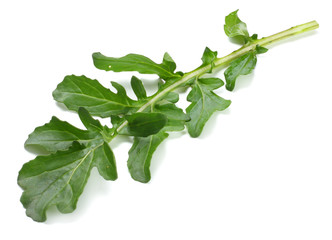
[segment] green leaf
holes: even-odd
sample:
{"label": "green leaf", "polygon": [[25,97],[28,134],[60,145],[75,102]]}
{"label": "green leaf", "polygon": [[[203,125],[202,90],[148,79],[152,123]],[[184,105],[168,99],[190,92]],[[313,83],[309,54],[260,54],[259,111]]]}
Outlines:
{"label": "green leaf", "polygon": [[100,174],[107,180],[115,180],[117,176],[115,160],[113,153],[106,141],[111,131],[107,126],[102,126],[99,121],[92,118],[88,111],[83,108],[79,108],[78,112],[81,119],[87,130],[81,130],[69,124],[54,117],[49,123],[35,129],[26,142],[27,146],[32,145],[42,147],[53,154],[45,156],[39,156],[24,165],[19,173],[18,184],[22,187],[24,191],[21,198],[22,203],[26,209],[27,215],[37,221],[46,221],[46,209],[55,204],[61,213],[72,212],[76,207],[76,203],[84,188],[92,168],[96,166]]}
{"label": "green leaf", "polygon": [[217,57],[217,51],[214,52],[212,51],[207,47],[206,47],[204,52],[202,58],[201,57],[203,64],[200,66],[204,67],[203,66],[211,65],[211,69],[207,72],[210,73],[211,73],[214,66],[213,60],[214,61]]}
{"label": "green leaf", "polygon": [[108,117],[112,115],[125,114],[136,109],[137,102],[131,99],[126,95],[123,87],[119,84],[113,82],[112,85],[116,88],[118,92],[114,93],[110,90],[101,85],[97,80],[93,80],[88,78],[84,76],[79,76],[71,75],[64,78],[64,79],[57,87],[54,91],[53,94],[54,99],[59,102],[64,103],[68,109],[78,111],[79,107],[84,107],[91,115],[103,117]]}
{"label": "green leaf", "polygon": [[184,126],[185,122],[190,120],[190,118],[184,113],[182,109],[178,108],[174,103],[166,102],[160,102],[156,104],[155,105],[153,111],[156,112],[163,114],[167,117],[167,122],[162,130],[167,131],[180,131],[184,129]]}
{"label": "green leaf", "polygon": [[256,55],[254,51],[251,51],[247,53],[231,62],[229,67],[225,70],[224,74],[226,81],[226,89],[230,91],[234,90],[236,79],[241,75],[246,75],[252,72],[256,65],[257,59]]}
{"label": "green leaf", "polygon": [[[164,94],[164,95],[159,98],[159,102],[160,101],[164,100],[168,102],[175,103],[179,101],[179,94],[177,92],[173,92],[171,91]],[[158,92],[153,96],[157,95],[160,92],[166,89],[167,87],[176,82],[177,81],[169,81],[165,82],[163,81],[159,81],[158,84]]]}
{"label": "green leaf", "polygon": [[253,34],[250,38],[251,41],[254,41],[258,39],[258,34]]}
{"label": "green leaf", "polygon": [[163,57],[163,63],[162,61],[163,68],[168,70],[168,71],[172,73],[174,72],[176,68],[176,64],[169,54],[166,52]]}
{"label": "green leaf", "polygon": [[268,50],[268,49],[259,45],[256,45],[256,46],[255,50],[257,54],[262,54],[267,52]]}
{"label": "green leaf", "polygon": [[238,10],[236,10],[225,17],[225,21],[224,30],[227,36],[231,38],[233,38],[237,37],[243,39],[244,43],[248,41],[249,35],[246,24],[240,20],[237,14]]}
{"label": "green leaf", "polygon": [[147,98],[146,91],[141,80],[134,76],[133,76],[131,80],[131,86],[134,92],[137,97],[138,100],[146,99]]}
{"label": "green leaf", "polygon": [[80,119],[85,127],[89,130],[93,130],[102,131],[103,129],[103,127],[98,120],[94,119],[86,109],[82,107],[79,107],[78,112]]}
{"label": "green leaf", "polygon": [[[179,100],[179,94],[175,92],[168,92],[162,97],[157,102],[145,110],[148,112],[155,112],[163,114],[167,117],[167,122],[164,128],[162,129],[165,131],[180,131],[184,129],[184,125],[187,120],[191,119],[185,114],[181,108],[179,108],[175,105]],[[160,90],[164,89],[164,85],[160,85],[158,90]]]}
{"label": "green leaf", "polygon": [[162,99],[172,103],[175,103],[179,101],[179,94],[174,92],[170,92],[166,94]]}
{"label": "green leaf", "polygon": [[96,141],[95,143],[85,146],[77,142],[73,143],[72,147],[64,151],[59,151],[53,154],[45,156],[38,156],[33,160],[23,165],[18,177],[18,183],[24,191],[21,197],[21,201],[26,210],[26,214],[34,220],[39,222],[46,221],[46,212],[49,207],[55,205],[60,212],[67,213],[74,211],[76,207],[78,199],[83,191],[90,174],[91,168],[97,167],[101,175],[107,180],[114,180],[117,178],[116,167],[113,153],[106,142],[100,141]]}
{"label": "green leaf", "polygon": [[111,129],[106,126],[102,126],[100,122],[92,117],[88,111],[85,108],[81,107],[80,107],[78,111],[79,116],[83,124],[88,130],[92,131],[96,131],[101,134],[104,140],[108,142],[112,140],[112,136],[115,130],[114,128]]}
{"label": "green leaf", "polygon": [[121,98],[126,99],[127,103],[130,104],[134,102],[135,101],[133,101],[127,96],[126,89],[120,84],[116,82],[112,81],[111,80],[111,84],[117,91],[117,95],[123,97]]}
{"label": "green leaf", "polygon": [[206,123],[215,111],[221,111],[225,109],[229,106],[231,102],[222,98],[215,94],[212,90],[216,89],[222,86],[223,82],[217,78],[200,78],[192,85],[192,89],[188,95],[187,100],[192,103],[186,108],[186,111],[189,116],[191,120],[185,123],[187,127],[189,133],[191,137],[198,137],[201,133]]}
{"label": "green leaf", "polygon": [[94,160],[94,166],[97,167],[99,174],[106,180],[110,180],[114,181],[118,178],[115,157],[112,150],[106,141],[104,141],[102,145],[90,151],[94,151],[93,162]]}
{"label": "green leaf", "polygon": [[123,117],[121,117],[116,115],[112,115],[111,118],[111,122],[113,126],[113,127],[117,127],[124,121]]}
{"label": "green leaf", "polygon": [[68,149],[72,144],[74,140],[82,144],[87,144],[96,139],[102,139],[102,137],[99,133],[85,130],[78,129],[67,122],[62,121],[53,116],[50,122],[42,126],[36,128],[29,136],[25,143],[25,147],[36,147],[41,148],[49,152],[55,152],[59,150],[63,150]]}
{"label": "green leaf", "polygon": [[118,58],[108,57],[98,52],[93,54],[93,61],[96,68],[107,71],[121,72],[124,71],[136,71],[143,74],[157,74],[161,78],[167,80],[173,78],[177,78],[182,75],[174,73],[176,66],[174,62],[170,56],[166,53],[164,56],[163,62],[160,64],[158,64],[146,57],[138,54],[129,54],[123,57]]}
{"label": "green leaf", "polygon": [[168,137],[168,133],[161,131],[155,135],[151,135],[147,137],[135,137],[133,145],[130,150],[127,165],[132,178],[137,181],[144,183],[149,182],[151,178],[150,167],[151,161],[153,154],[162,141]]}
{"label": "green leaf", "polygon": [[137,113],[133,113],[135,114],[125,116],[125,117],[128,122],[128,126],[127,131],[129,135],[133,136],[137,136],[144,137],[158,133],[166,124],[167,122],[167,118],[164,114],[158,113],[147,113],[139,112]]}

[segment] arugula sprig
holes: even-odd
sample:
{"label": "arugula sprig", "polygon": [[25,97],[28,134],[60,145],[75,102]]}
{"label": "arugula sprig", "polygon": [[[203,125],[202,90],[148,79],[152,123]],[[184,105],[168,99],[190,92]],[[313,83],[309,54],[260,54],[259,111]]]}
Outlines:
{"label": "arugula sprig", "polygon": [[[129,151],[128,168],[131,175],[134,180],[145,183],[151,180],[150,164],[157,147],[169,136],[169,132],[182,131],[186,128],[191,137],[199,137],[210,117],[217,111],[222,111],[229,107],[231,102],[219,96],[213,91],[225,85],[220,78],[213,76],[202,77],[228,65],[224,73],[226,84],[226,89],[233,90],[238,77],[252,72],[257,62],[257,54],[266,53],[267,45],[288,37],[317,28],[318,24],[315,20],[259,40],[256,33],[250,36],[245,23],[240,20],[237,14],[238,10],[233,12],[226,17],[224,29],[227,36],[241,40],[243,47],[221,58],[217,58],[218,52],[205,48],[202,58],[202,64],[194,70],[188,73],[176,72],[176,64],[167,52],[163,55],[163,61],[159,64],[144,56],[136,54],[129,54],[120,58],[108,57],[98,52],[92,55],[94,64],[98,69],[117,72],[132,71],[144,74],[156,74],[160,79],[158,91],[148,97],[143,82],[134,75],[131,79],[131,87],[137,99],[131,99],[122,85],[116,82],[110,82],[117,92],[114,92],[102,85],[96,80],[83,76],[70,75],[65,77],[53,92],[53,96],[55,100],[65,105],[69,110],[76,111],[85,128],[79,129],[69,123],[54,117],[46,124],[35,129],[29,136],[25,143],[26,148],[33,146],[43,149],[47,154],[38,156],[34,159],[24,164],[18,175],[18,184],[24,189],[21,199],[27,215],[36,221],[46,221],[46,210],[51,206],[55,205],[61,213],[68,213],[74,211],[78,200],[83,191],[93,167],[97,168],[104,180],[117,180],[117,172],[114,153],[108,144],[118,135],[125,135],[133,138],[133,145]],[[187,98],[189,106],[184,110],[177,106],[179,95],[176,90],[181,87],[190,88]],[[103,125],[93,116],[111,119],[111,127]]]}

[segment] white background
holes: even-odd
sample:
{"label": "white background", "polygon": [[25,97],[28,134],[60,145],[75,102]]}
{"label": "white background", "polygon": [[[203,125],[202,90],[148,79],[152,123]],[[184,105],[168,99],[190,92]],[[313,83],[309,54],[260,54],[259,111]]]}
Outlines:
{"label": "white background", "polygon": [[[332,144],[331,13],[326,0],[306,1],[235,1],[171,1],[130,1],[2,0],[0,4],[0,44],[1,114],[0,239],[80,239],[85,238],[122,240],[129,239],[145,240],[220,239],[232,240],[253,239],[257,240],[276,239],[332,239]],[[223,31],[224,16],[239,8],[239,16],[248,26],[249,32],[266,36],[315,19],[320,23],[320,28],[313,33],[303,35],[273,46],[268,53],[259,56],[257,66],[253,74],[240,78],[234,92],[230,93],[222,89],[218,93],[233,102],[229,109],[214,116],[208,123],[201,137],[192,140],[185,132],[173,134],[158,149],[151,165],[152,181],[145,185],[131,179],[126,167],[127,154],[131,141],[120,139],[111,143],[117,159],[119,178],[116,182],[105,182],[94,169],[74,213],[62,215],[53,207],[48,212],[48,220],[44,223],[36,223],[26,216],[19,199],[22,192],[15,181],[22,164],[36,157],[22,146],[32,129],[49,121],[53,115],[81,127],[77,115],[56,104],[51,93],[67,74],[77,74],[99,79],[103,85],[109,87],[109,81],[118,81],[128,87],[131,74],[106,72],[95,69],[92,63],[91,53],[98,51],[110,56],[119,57],[129,53],[144,54],[159,63],[165,50],[173,57],[181,71],[190,71],[201,64],[201,56],[206,45],[223,56],[239,47],[228,40]],[[143,76],[145,83],[153,89],[155,76]],[[184,93],[181,105],[187,106]],[[222,72],[216,75],[223,78]]]}

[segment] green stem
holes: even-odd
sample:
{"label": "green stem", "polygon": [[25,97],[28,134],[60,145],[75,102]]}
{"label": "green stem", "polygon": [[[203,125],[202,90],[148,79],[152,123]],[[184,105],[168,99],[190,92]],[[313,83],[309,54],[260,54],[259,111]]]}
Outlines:
{"label": "green stem", "polygon": [[[262,38],[250,43],[249,45],[245,45],[239,49],[223,57],[215,59],[213,63],[214,65],[214,69],[218,69],[218,71],[223,67],[227,66],[231,62],[239,57],[256,48],[256,45],[264,46],[264,47],[299,34],[313,30],[318,28],[319,24],[315,21],[310,21],[312,22],[305,23],[267,37]],[[192,71],[185,74],[183,77],[152,97],[151,100],[141,107],[137,112],[142,112],[146,109],[151,106],[159,100],[168,93],[172,91],[181,86],[190,80],[198,77],[210,71],[211,67],[210,65],[206,65],[208,66],[199,67]],[[116,133],[122,130],[129,122],[125,121],[118,127]]]}
{"label": "green stem", "polygon": [[272,35],[267,37],[264,37],[255,41],[248,45],[246,45],[226,56],[219,58],[218,58],[214,61],[215,65],[215,67],[219,68],[229,64],[231,62],[237,58],[252,50],[256,49],[256,45],[264,46],[264,47],[275,43],[280,41],[284,39],[287,39],[293,36],[306,32],[316,29],[320,26],[319,25],[316,21],[312,21],[307,23],[299,25],[278,33]]}

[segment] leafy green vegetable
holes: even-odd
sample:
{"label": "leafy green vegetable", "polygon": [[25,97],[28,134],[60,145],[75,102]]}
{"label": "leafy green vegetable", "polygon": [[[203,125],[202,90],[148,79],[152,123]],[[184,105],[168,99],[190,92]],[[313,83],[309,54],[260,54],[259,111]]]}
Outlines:
{"label": "leafy green vegetable", "polygon": [[232,62],[231,62],[229,67],[228,67],[224,73],[224,74],[226,81],[226,89],[230,91],[234,90],[236,79],[241,75],[246,75],[252,72],[256,65],[257,60],[255,52],[251,51],[236,59]]}
{"label": "leafy green vegetable", "polygon": [[107,71],[121,72],[124,71],[136,71],[143,74],[156,74],[163,79],[168,80],[168,79],[181,77],[181,74],[174,72],[176,65],[173,60],[168,53],[164,54],[163,62],[161,64],[157,64],[150,59],[144,56],[136,54],[129,54],[123,57],[118,58],[108,57],[105,56],[100,53],[94,53],[93,56],[94,65],[99,69]]}
{"label": "leafy green vegetable", "polygon": [[[35,159],[23,165],[19,173],[18,183],[24,190],[21,199],[22,204],[27,210],[27,215],[36,221],[46,221],[46,211],[50,206],[55,205],[61,213],[70,213],[75,210],[78,199],[82,192],[93,167],[97,167],[100,174],[107,180],[117,180],[117,173],[114,155],[107,142],[103,139],[102,135],[94,130],[81,130],[74,127],[53,117],[50,123],[38,128],[32,133],[27,141],[46,149],[53,153],[49,155],[36,157]],[[52,139],[52,136],[45,141],[32,141],[51,134],[52,129],[57,130],[56,138]],[[58,144],[61,139],[66,139],[63,144]],[[55,140],[56,145],[50,145],[51,140]],[[68,140],[68,133],[71,135],[72,139]]]}
{"label": "leafy green vegetable", "polygon": [[259,45],[258,46],[257,44],[255,49],[257,54],[260,54],[265,53],[269,50],[268,49],[263,47]]}
{"label": "leafy green vegetable", "polygon": [[135,136],[146,137],[157,133],[165,126],[167,122],[167,118],[164,114],[158,113],[143,113],[139,112],[125,117],[128,122],[128,131],[130,135]]}
{"label": "leafy green vegetable", "polygon": [[34,147],[40,148],[46,151],[51,153],[55,152],[59,150],[63,150],[67,149],[71,146],[74,141],[78,142],[82,144],[88,144],[94,140],[98,139],[98,138],[102,139],[102,137],[99,133],[92,131],[88,131],[79,129],[75,127],[64,121],[62,121],[53,116],[50,122],[40,127],[37,127],[29,136],[25,143],[25,147],[29,148]]}
{"label": "leafy green vegetable", "polygon": [[79,76],[71,75],[65,77],[63,81],[59,84],[53,93],[53,98],[57,101],[65,104],[67,108],[71,110],[78,111],[79,107],[83,107],[87,109],[92,115],[96,116],[105,117],[109,117],[112,115],[125,114],[129,112],[137,110],[136,102],[124,94],[123,90],[120,85],[113,82],[112,84],[118,91],[118,93],[114,93],[100,84],[97,80],[93,80],[88,78],[84,76]]}
{"label": "leafy green vegetable", "polygon": [[247,41],[249,37],[249,33],[248,32],[246,23],[242,22],[239,18],[237,14],[238,10],[236,10],[225,17],[225,21],[224,30],[227,36],[231,38],[239,37],[245,41]]}
{"label": "leafy green vegetable", "polygon": [[98,120],[92,118],[92,117],[88,111],[85,108],[81,107],[78,110],[78,112],[80,119],[85,127],[89,130],[102,131],[103,129],[103,127]]}
{"label": "leafy green vegetable", "polygon": [[237,14],[238,10],[236,10],[225,17],[225,21],[224,30],[227,36],[233,39],[238,42],[247,44],[249,42],[253,42],[258,39],[258,35],[256,34],[251,35],[253,36],[249,36],[246,23],[240,20],[240,19]]}
{"label": "leafy green vegetable", "polygon": [[141,80],[140,81],[137,77],[133,76],[131,80],[131,86],[134,92],[137,97],[138,100],[146,99],[147,98],[146,91]]}
{"label": "leafy green vegetable", "polygon": [[187,100],[192,103],[187,107],[186,111],[189,116],[191,120],[186,123],[187,128],[189,133],[191,137],[198,137],[201,133],[206,123],[215,111],[220,111],[224,110],[229,106],[231,102],[220,97],[212,91],[222,86],[223,82],[218,78],[200,78],[192,85],[192,89],[188,95]]}
{"label": "leafy green vegetable", "polygon": [[27,210],[27,215],[37,221],[46,221],[46,209],[55,204],[61,213],[68,213],[75,210],[78,199],[83,191],[92,167],[97,167],[101,175],[107,180],[115,180],[117,176],[115,168],[114,156],[107,143],[96,142],[88,146],[84,146],[74,141],[72,146],[67,150],[57,152],[47,156],[39,156],[33,160],[25,164],[19,173],[18,184],[25,190],[21,198],[21,202]]}
{"label": "leafy green vegetable", "polygon": [[145,183],[149,182],[151,178],[150,167],[152,156],[155,151],[162,141],[167,138],[169,134],[163,131],[162,131],[154,135],[151,135],[147,137],[135,137],[133,145],[129,152],[129,158],[127,164],[131,175],[133,179],[140,182]]}
{"label": "leafy green vegetable", "polygon": [[217,57],[217,51],[214,52],[212,51],[207,47],[206,47],[202,57],[201,60],[202,58],[203,64],[201,66],[203,67],[209,65],[211,65],[211,69],[206,73],[211,73],[213,68],[214,68],[214,61]]}
{"label": "leafy green vegetable", "polygon": [[[35,129],[29,136],[25,143],[26,148],[32,147],[43,150],[46,155],[40,155],[31,161],[24,164],[18,175],[18,183],[23,190],[21,201],[26,210],[26,214],[36,221],[45,221],[47,209],[52,206],[56,206],[59,211],[63,213],[71,212],[76,208],[77,202],[88,180],[92,168],[96,167],[103,178],[107,180],[117,180],[117,172],[114,154],[109,144],[118,134],[133,138],[133,144],[130,150],[127,163],[129,172],[134,180],[145,183],[151,180],[150,165],[157,147],[169,136],[169,132],[183,131],[186,127],[191,137],[198,137],[213,113],[228,108],[231,102],[222,98],[214,91],[224,85],[223,81],[217,77],[202,77],[202,75],[212,73],[212,71],[229,65],[224,74],[226,81],[226,89],[233,91],[237,77],[248,74],[254,69],[257,59],[256,55],[267,52],[266,46],[277,41],[319,27],[316,21],[306,23],[259,40],[257,34],[249,35],[246,24],[237,17],[237,10],[225,17],[225,33],[231,38],[240,38],[244,44],[240,49],[218,59],[217,53],[206,47],[202,57],[202,64],[191,72],[183,73],[179,71],[175,72],[176,64],[169,54],[165,52],[162,63],[158,64],[143,55],[131,54],[119,58],[107,57],[99,53],[93,53],[93,64],[99,69],[116,72],[133,71],[144,74],[155,74],[159,77],[158,82],[158,91],[148,97],[142,81],[135,76],[131,77],[131,88],[136,96],[136,100],[130,98],[123,86],[116,82],[110,82],[116,92],[109,89],[97,81],[84,76],[67,75],[53,92],[54,99],[63,104],[70,110],[76,111],[86,130],[79,129],[66,122],[54,117],[46,124]],[[187,97],[189,105],[186,109],[186,114],[177,104],[179,100],[179,94],[177,89],[191,88]],[[103,125],[92,116],[110,118],[111,126]]]}

